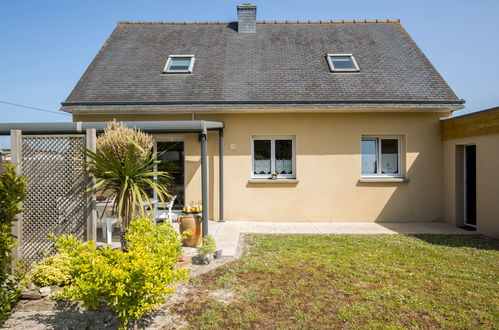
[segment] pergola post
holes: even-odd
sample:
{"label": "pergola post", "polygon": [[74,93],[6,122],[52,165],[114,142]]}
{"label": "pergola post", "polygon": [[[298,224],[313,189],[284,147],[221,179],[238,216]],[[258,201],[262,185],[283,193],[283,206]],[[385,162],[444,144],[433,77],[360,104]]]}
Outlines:
{"label": "pergola post", "polygon": [[207,131],[205,126],[204,121],[201,121],[201,125],[202,129],[199,137],[201,144],[201,170],[202,192],[202,234],[204,238],[208,233],[208,203],[207,180]]}
{"label": "pergola post", "polygon": [[220,129],[219,132],[219,222],[225,222],[224,217],[224,171],[223,167],[224,161],[223,163],[224,154],[223,150],[224,144],[224,138],[223,129]]}
{"label": "pergola post", "polygon": [[[11,144],[11,163],[17,165],[16,169],[16,173],[21,176],[22,172],[22,130],[10,130]],[[18,262],[22,257],[22,242],[23,214],[21,213],[16,216],[17,220],[14,223],[12,227],[12,233],[17,239],[19,243],[15,245],[12,251],[13,260],[14,264]]]}

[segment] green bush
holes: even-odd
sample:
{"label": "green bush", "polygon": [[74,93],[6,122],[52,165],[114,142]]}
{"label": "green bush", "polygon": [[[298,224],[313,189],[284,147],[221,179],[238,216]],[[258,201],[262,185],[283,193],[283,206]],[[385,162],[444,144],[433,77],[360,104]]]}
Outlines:
{"label": "green bush", "polygon": [[23,259],[17,261],[12,270],[12,276],[15,281],[20,284],[25,285],[27,281],[27,276],[28,276],[31,269],[32,264],[29,262]]}
{"label": "green bush", "polygon": [[199,247],[197,252],[202,255],[213,254],[216,250],[216,243],[214,239],[211,235],[206,235],[203,239],[203,243],[201,247]]}
{"label": "green bush", "polygon": [[15,282],[8,280],[0,286],[0,323],[6,320],[9,314],[11,314],[11,310],[14,304],[18,301],[21,291]]}
{"label": "green bush", "polygon": [[70,284],[72,282],[71,271],[71,263],[72,259],[69,253],[61,252],[54,255],[46,257],[34,265],[22,283],[31,282],[41,287],[55,285],[62,286]]}
{"label": "green bush", "polygon": [[17,175],[15,171],[15,165],[8,164],[0,165],[0,322],[6,319],[10,312],[12,306],[17,302],[20,292],[15,283],[9,277],[8,271],[12,257],[12,249],[16,243],[16,238],[12,233],[12,227],[16,219],[16,215],[21,212],[21,204],[26,196],[27,184],[27,180]]}
{"label": "green bush", "polygon": [[159,308],[167,298],[168,294],[174,293],[174,284],[187,279],[186,269],[174,269],[181,253],[181,241],[178,235],[169,223],[154,225],[152,221],[146,217],[140,217],[133,220],[126,235],[128,251],[112,250],[109,246],[104,246],[100,249],[95,249],[95,243],[91,241],[83,243],[70,236],[61,236],[56,243],[56,248],[62,253],[67,253],[70,257],[70,273],[73,283],[65,287],[58,296],[75,301],[81,301],[86,308],[96,308],[102,300],[118,314],[125,327],[130,321],[139,319],[146,313]]}

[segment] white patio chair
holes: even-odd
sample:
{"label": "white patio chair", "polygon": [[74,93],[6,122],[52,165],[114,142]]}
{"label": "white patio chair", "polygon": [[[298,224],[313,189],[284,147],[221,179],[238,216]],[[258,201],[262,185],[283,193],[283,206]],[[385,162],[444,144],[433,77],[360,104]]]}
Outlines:
{"label": "white patio chair", "polygon": [[103,222],[102,233],[105,240],[106,238],[106,243],[110,245],[112,244],[112,240],[113,226],[119,220],[115,217],[112,217],[108,218],[103,218],[102,221]]}
{"label": "white patio chair", "polygon": [[173,219],[173,214],[172,210],[174,203],[174,202],[177,197],[176,195],[171,197],[173,198],[166,202],[167,203],[162,203],[158,201],[155,205],[155,215],[156,219],[161,219],[165,220],[165,218],[168,222],[172,223]]}
{"label": "white patio chair", "polygon": [[[97,202],[97,214],[98,224],[100,224],[102,229],[102,235],[105,240],[107,244],[112,245],[112,239],[113,225],[118,221],[117,217],[112,215],[112,208],[114,203],[114,199],[109,201]],[[109,216],[105,215],[109,214]]]}

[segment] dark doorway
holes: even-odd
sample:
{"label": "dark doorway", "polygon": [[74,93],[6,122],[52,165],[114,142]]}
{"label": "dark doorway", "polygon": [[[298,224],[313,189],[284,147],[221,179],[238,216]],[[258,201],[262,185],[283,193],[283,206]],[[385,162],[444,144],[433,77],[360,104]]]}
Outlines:
{"label": "dark doorway", "polygon": [[464,224],[468,226],[476,227],[476,145],[469,145],[465,146],[464,165],[464,208],[465,206],[464,215]]}
{"label": "dark doorway", "polygon": [[169,194],[177,196],[174,203],[173,209],[177,210],[181,210],[184,204],[184,141],[170,141],[168,142],[157,142],[157,151],[159,154],[159,159],[161,162],[158,166],[158,170],[165,171],[169,173],[171,177],[171,185],[169,190]]}

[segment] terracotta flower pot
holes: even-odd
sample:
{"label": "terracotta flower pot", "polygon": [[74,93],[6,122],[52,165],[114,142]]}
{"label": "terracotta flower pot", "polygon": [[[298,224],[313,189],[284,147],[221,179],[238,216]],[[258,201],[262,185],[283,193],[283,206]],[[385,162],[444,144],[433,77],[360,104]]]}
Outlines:
{"label": "terracotta flower pot", "polygon": [[198,214],[184,214],[180,216],[180,230],[181,236],[185,230],[190,229],[191,233],[188,237],[183,240],[184,245],[188,247],[196,247],[202,245],[202,216]]}

